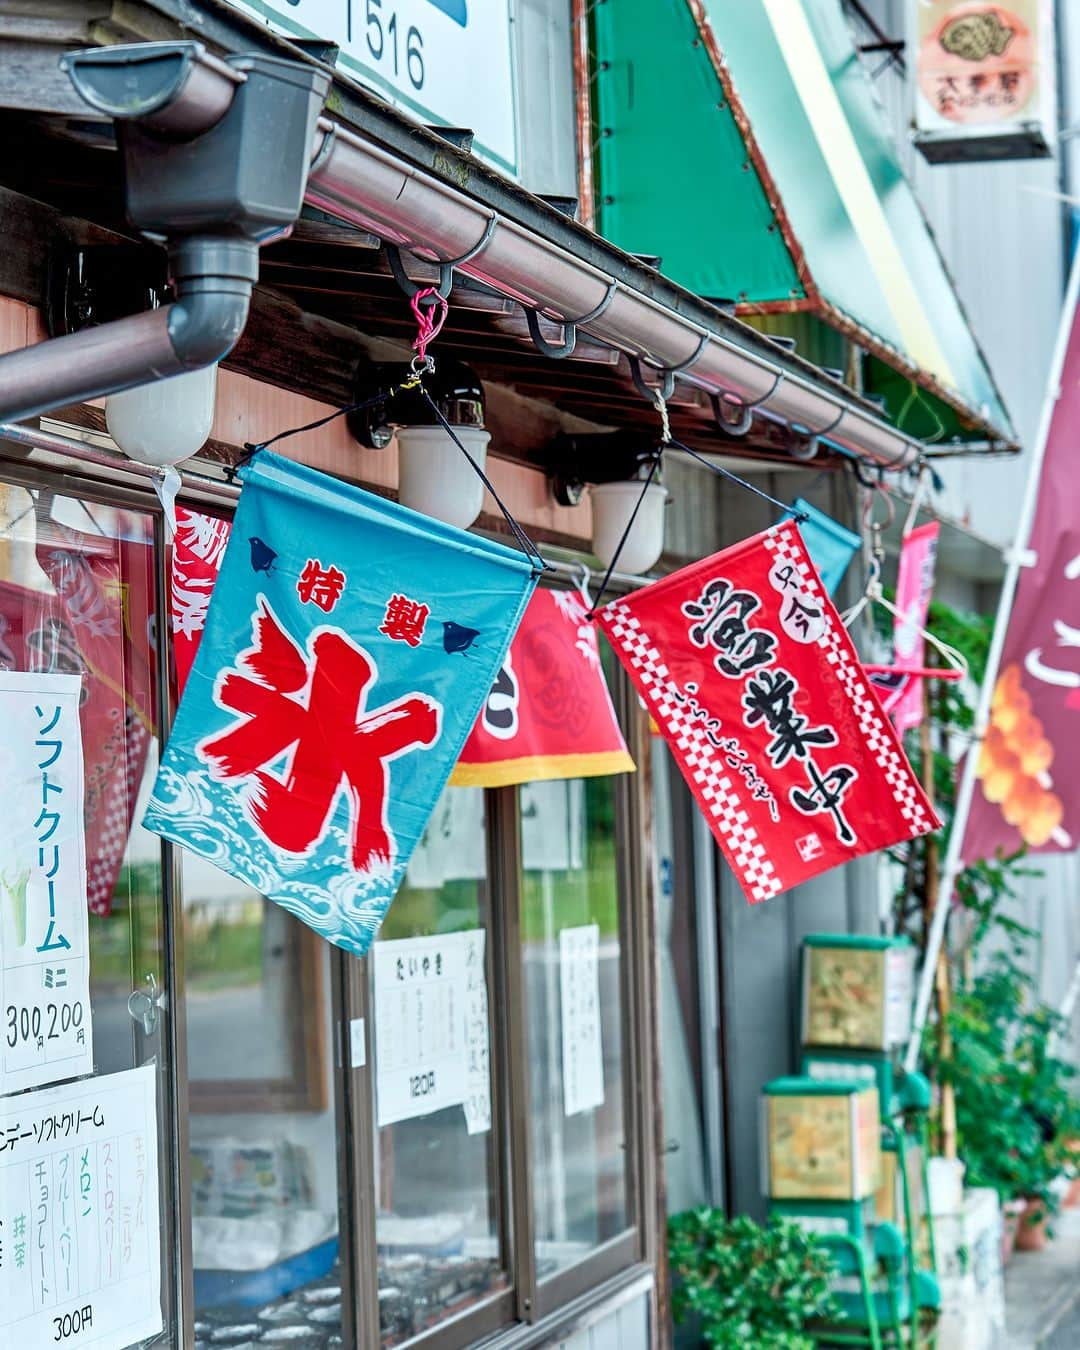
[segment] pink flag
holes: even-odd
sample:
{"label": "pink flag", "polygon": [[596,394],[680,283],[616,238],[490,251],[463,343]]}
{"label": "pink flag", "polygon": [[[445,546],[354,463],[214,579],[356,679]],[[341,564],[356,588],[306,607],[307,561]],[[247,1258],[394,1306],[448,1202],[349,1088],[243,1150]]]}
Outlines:
{"label": "pink flag", "polygon": [[[903,539],[898,570],[896,604],[901,616],[894,619],[894,669],[901,673],[922,668],[924,663],[924,633],[933,588],[939,525],[933,522],[910,531]],[[917,677],[904,676],[894,698],[885,703],[899,735],[919,725],[923,717],[924,703],[923,680]]]}

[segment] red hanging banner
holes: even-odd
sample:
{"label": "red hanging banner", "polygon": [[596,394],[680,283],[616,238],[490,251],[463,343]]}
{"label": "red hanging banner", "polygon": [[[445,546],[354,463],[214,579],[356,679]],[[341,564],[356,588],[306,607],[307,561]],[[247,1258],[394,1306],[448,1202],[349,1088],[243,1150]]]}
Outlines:
{"label": "red hanging banner", "polygon": [[856,651],[810,560],[795,522],[788,521],[602,608],[596,616],[672,750],[720,846],[751,903],[767,899],[837,865],[935,829],[940,825],[860,664]]}
{"label": "red hanging banner", "polygon": [[182,507],[176,507],[176,528],[170,558],[169,583],[169,623],[173,649],[177,695],[182,694],[202,637],[211,596],[228,540],[230,527],[227,521]]}
{"label": "red hanging banner", "polygon": [[454,785],[494,787],[546,779],[577,778],[633,771],[635,767],[620,732],[601,665],[595,629],[588,621],[586,606],[573,591],[537,590],[533,595],[506,658],[449,781]]}

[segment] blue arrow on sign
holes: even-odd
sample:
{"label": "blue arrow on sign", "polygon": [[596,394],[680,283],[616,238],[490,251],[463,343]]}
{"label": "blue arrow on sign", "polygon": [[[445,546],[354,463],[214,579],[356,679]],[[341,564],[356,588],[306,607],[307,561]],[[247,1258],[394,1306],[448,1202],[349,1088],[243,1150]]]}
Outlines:
{"label": "blue arrow on sign", "polygon": [[430,0],[430,3],[445,14],[452,20],[464,28],[467,24],[467,0]]}

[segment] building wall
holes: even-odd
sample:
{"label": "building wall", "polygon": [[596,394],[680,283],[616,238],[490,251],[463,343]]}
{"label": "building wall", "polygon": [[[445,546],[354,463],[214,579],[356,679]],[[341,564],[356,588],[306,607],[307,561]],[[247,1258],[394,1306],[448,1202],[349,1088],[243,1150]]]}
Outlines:
{"label": "building wall", "polygon": [[[909,135],[913,112],[913,90],[910,77],[894,66],[880,74],[874,83],[897,141],[903,163],[934,234],[976,336],[985,352],[1025,451],[1021,457],[996,460],[963,459],[939,465],[947,487],[938,504],[942,512],[1003,547],[1010,542],[1032,442],[1037,429],[1065,282],[1064,207],[1057,194],[1061,191],[1059,159],[964,165],[930,165],[914,148]],[[865,7],[890,37],[902,37],[915,0],[864,0]],[[1065,5],[1062,12],[1073,11],[1067,22],[1080,34],[1080,16],[1075,5]],[[858,40],[869,40],[867,31],[853,20]]]}
{"label": "building wall", "polygon": [[525,188],[538,195],[578,196],[570,0],[516,0],[513,11],[515,27],[520,177]]}

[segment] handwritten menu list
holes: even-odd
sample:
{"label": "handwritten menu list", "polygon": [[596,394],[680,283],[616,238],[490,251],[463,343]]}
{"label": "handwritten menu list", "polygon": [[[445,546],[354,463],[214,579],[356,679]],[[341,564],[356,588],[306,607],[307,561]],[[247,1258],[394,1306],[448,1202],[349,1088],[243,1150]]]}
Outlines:
{"label": "handwritten menu list", "polygon": [[0,1104],[0,1342],[28,1350],[65,1343],[114,1347],[131,1345],[161,1331],[157,1142],[155,1118],[155,1068],[149,1066],[21,1096]]}

